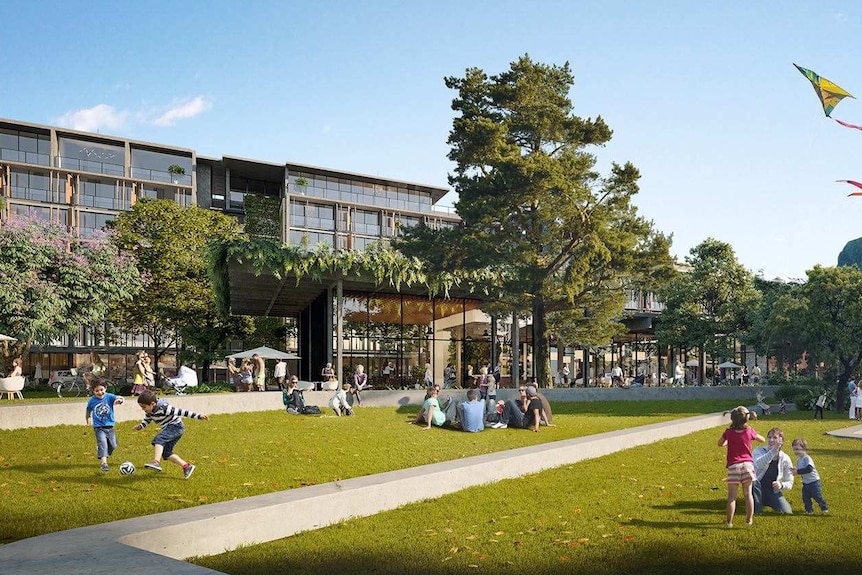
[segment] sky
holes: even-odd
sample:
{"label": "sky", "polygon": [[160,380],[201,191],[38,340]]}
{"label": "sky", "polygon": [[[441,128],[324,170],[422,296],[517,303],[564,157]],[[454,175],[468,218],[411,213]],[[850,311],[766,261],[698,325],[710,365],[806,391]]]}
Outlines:
{"label": "sky", "polygon": [[[862,198],[846,197],[855,188],[835,180],[862,180],[862,134],[826,118],[810,84],[791,64],[809,68],[862,98],[862,3],[840,1],[721,1],[627,0],[565,1],[377,0],[373,2],[284,0],[140,2],[1,0],[3,31],[0,41],[0,118],[78,129],[189,148],[206,157],[236,156],[278,163],[300,163],[443,187],[454,165],[447,159],[454,93],[442,81],[477,66],[490,75],[503,72],[524,53],[543,64],[569,64],[576,79],[570,94],[576,116],[604,119],[615,133],[609,145],[592,150],[603,174],[615,163],[631,162],[641,171],[640,192],[634,199],[640,213],[673,238],[672,253],[682,261],[694,246],[711,237],[731,244],[744,267],[765,277],[801,278],[816,264],[832,266],[846,242],[861,236]],[[844,99],[831,117],[862,125],[862,100]],[[452,191],[441,202],[451,206],[458,198]]]}

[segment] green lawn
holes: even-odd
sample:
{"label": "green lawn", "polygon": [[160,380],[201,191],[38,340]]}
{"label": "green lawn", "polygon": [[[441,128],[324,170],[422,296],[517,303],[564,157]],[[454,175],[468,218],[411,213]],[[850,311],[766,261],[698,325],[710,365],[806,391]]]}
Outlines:
{"label": "green lawn", "polygon": [[[143,464],[152,458],[153,425],[143,432],[133,432],[134,421],[117,425],[120,446],[111,459],[111,472],[99,473],[92,430],[83,424],[0,432],[0,543],[60,530],[348,478],[657,422],[662,420],[723,410],[731,406],[721,401],[670,402],[555,403],[555,428],[543,428],[539,435],[518,430],[488,430],[477,435],[439,429],[427,433],[404,423],[418,408],[361,408],[355,418],[294,416],[278,411],[213,416],[210,421],[187,421],[187,431],[176,452],[199,467],[192,478],[184,482],[178,467],[168,462],[162,474],[143,469]],[[118,465],[128,459],[140,467],[133,476],[119,476]]]}
{"label": "green lawn", "polygon": [[[859,501],[862,441],[832,438],[823,432],[849,425],[846,418],[834,414],[825,422],[813,422],[807,412],[762,418],[753,425],[763,436],[775,424],[783,428],[788,439],[805,436],[823,480],[824,495],[831,508],[830,516],[802,514],[800,481],[787,497],[797,514],[783,517],[768,511],[749,528],[737,513],[736,528],[725,529],[725,450],[716,446],[721,428],[705,431],[522,478],[474,488],[366,518],[213,557],[199,558],[193,562],[235,575],[298,573],[313,575],[337,572],[387,574],[419,573],[436,575],[472,572],[521,575],[525,573],[654,574],[725,574],[735,572],[756,575],[856,574],[862,569],[862,548],[857,544],[861,526]],[[583,423],[601,421],[604,408],[630,409],[631,405],[603,405]],[[565,425],[581,425],[580,416],[565,421]]]}

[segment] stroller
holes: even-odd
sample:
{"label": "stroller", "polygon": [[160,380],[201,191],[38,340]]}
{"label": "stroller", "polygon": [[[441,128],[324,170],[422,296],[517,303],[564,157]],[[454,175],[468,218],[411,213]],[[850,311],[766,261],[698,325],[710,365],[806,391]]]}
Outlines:
{"label": "stroller", "polygon": [[185,395],[186,390],[191,387],[196,387],[198,384],[198,377],[196,372],[190,368],[184,365],[180,367],[176,376],[172,378],[166,378],[165,380],[168,389],[174,389],[177,395]]}

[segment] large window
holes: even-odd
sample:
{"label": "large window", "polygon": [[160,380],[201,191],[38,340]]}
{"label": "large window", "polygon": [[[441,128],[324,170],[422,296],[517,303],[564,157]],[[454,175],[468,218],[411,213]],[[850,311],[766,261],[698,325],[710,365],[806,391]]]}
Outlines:
{"label": "large window", "polygon": [[[291,193],[304,196],[324,198],[356,205],[362,205],[418,212],[432,212],[432,198],[430,192],[415,190],[409,190],[404,187],[365,182],[303,172],[290,173],[289,184]],[[297,180],[304,180],[302,185],[297,184]]]}
{"label": "large window", "polygon": [[335,213],[334,206],[323,205],[292,201],[290,206],[291,214],[291,226],[300,228],[331,231],[335,231]]}
{"label": "large window", "polygon": [[[153,181],[176,184],[186,186],[192,186],[192,157],[154,151],[131,148],[131,177]],[[177,166],[182,169],[183,173],[170,173],[171,166]]]}
{"label": "large window", "polygon": [[113,220],[116,216],[112,214],[108,214],[91,212],[80,212],[80,236],[89,238],[93,236],[95,232],[102,230],[108,222]]}
{"label": "large window", "polygon": [[290,243],[294,245],[302,245],[307,242],[307,247],[310,249],[314,249],[317,245],[322,244],[334,247],[335,236],[331,233],[324,233],[300,230],[291,230],[290,237]]}
{"label": "large window", "polygon": [[111,209],[117,209],[116,196],[116,182],[103,181],[87,178],[82,178],[80,182],[79,191],[79,205],[84,206]]}
{"label": "large window", "polygon": [[50,162],[50,139],[48,135],[42,134],[36,134],[15,130],[0,128],[0,160],[4,160],[48,166]]}
{"label": "large window", "polygon": [[10,207],[12,213],[18,217],[29,218],[66,226],[68,222],[68,210],[49,207],[44,207],[19,204],[12,204]]}
{"label": "large window", "polygon": [[375,211],[368,211],[356,209],[353,214],[353,231],[358,234],[380,236],[381,232],[380,217],[380,213]]}
{"label": "large window", "polygon": [[50,190],[50,179],[48,173],[10,169],[10,194],[12,198],[27,200],[31,201],[48,202],[54,201],[54,195]]}
{"label": "large window", "polygon": [[59,150],[58,167],[69,169],[100,173],[118,176],[125,176],[125,152],[124,146],[92,142],[65,137],[61,137],[59,141]]}

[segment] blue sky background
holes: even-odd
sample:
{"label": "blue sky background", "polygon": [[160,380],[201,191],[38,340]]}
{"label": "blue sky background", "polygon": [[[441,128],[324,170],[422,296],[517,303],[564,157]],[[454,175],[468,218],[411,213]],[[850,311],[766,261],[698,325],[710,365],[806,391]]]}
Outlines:
{"label": "blue sky background", "polygon": [[[602,116],[615,132],[611,144],[595,150],[603,172],[613,162],[632,161],[642,172],[638,208],[663,231],[674,235],[673,252],[681,258],[708,236],[732,243],[743,265],[767,276],[802,277],[814,264],[833,265],[844,243],[861,235],[862,198],[845,197],[853,188],[836,179],[862,179],[862,133],[826,120],[809,82],[791,66],[796,61],[862,98],[862,4],[849,2],[735,1],[468,1],[235,1],[134,2],[6,0],[2,2],[0,117],[80,129],[191,148],[207,157],[230,155],[282,163],[291,161],[445,187],[452,166],[446,157],[454,94],[443,85],[444,76],[462,76],[468,66],[499,74],[524,53],[548,65],[570,62],[576,81],[570,96],[580,117]],[[845,99],[832,116],[862,125],[862,101]]]}

